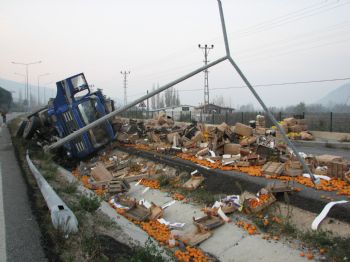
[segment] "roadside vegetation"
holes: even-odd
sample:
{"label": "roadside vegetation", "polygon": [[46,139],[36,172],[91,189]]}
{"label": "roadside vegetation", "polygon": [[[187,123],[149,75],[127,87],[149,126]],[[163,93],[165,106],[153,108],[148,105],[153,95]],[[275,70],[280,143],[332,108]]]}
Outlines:
{"label": "roadside vegetation", "polygon": [[[121,261],[142,262],[165,261],[162,254],[151,241],[148,241],[145,247],[136,246],[131,240],[122,237],[122,231],[120,227],[108,217],[98,210],[101,202],[101,198],[94,196],[85,196],[79,193],[77,189],[77,183],[69,183],[61,178],[57,174],[57,168],[53,161],[54,156],[43,152],[42,148],[38,147],[33,140],[27,141],[19,137],[15,136],[18,125],[22,119],[16,118],[8,124],[10,131],[17,158],[20,164],[24,178],[28,187],[28,193],[31,201],[33,213],[36,217],[41,230],[43,247],[49,261]],[[32,159],[39,168],[43,175],[58,194],[72,210],[75,214],[79,223],[79,233],[70,235],[68,238],[60,231],[55,229],[52,225],[50,213],[42,196],[30,171],[25,158],[26,150],[28,150]]]}

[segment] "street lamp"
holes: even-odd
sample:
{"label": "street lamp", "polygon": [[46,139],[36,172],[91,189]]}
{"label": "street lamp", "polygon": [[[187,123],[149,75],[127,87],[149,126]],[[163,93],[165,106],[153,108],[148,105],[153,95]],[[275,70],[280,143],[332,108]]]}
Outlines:
{"label": "street lamp", "polygon": [[[37,78],[38,83],[37,88],[38,88],[37,93],[38,91],[37,98],[37,103],[39,107],[40,104],[40,97],[39,93],[40,83],[40,77],[46,76],[50,74],[49,73],[45,73],[45,74],[38,75]],[[43,102],[44,104],[45,102],[45,97]]]}
{"label": "street lamp", "polygon": [[30,99],[31,101],[29,94],[29,85],[28,76],[29,78],[28,73],[29,75],[28,71],[28,67],[31,65],[38,64],[42,62],[43,61],[38,61],[29,63],[25,63],[13,62],[14,61],[10,62],[13,64],[22,65],[26,66],[26,91],[28,102],[29,100],[28,107],[28,111],[31,106],[31,102]]}

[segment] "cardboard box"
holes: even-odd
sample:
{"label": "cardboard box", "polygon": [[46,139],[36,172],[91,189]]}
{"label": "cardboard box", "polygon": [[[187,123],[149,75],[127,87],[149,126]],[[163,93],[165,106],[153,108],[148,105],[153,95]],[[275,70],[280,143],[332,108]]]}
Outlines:
{"label": "cardboard box", "polygon": [[299,132],[305,131],[307,130],[307,126],[305,125],[292,125],[294,126],[290,126],[289,129],[290,132],[301,133]]}
{"label": "cardboard box", "polygon": [[266,128],[261,127],[257,127],[255,130],[256,134],[259,135],[265,135],[266,131]]}
{"label": "cardboard box", "polygon": [[257,137],[253,136],[252,137],[248,137],[241,140],[240,143],[241,146],[247,146],[252,144],[256,142],[257,141]]}
{"label": "cardboard box", "polygon": [[243,136],[247,136],[247,137],[252,135],[253,133],[253,128],[251,127],[238,122],[239,123],[236,123],[234,131],[237,134]]}
{"label": "cardboard box", "polygon": [[316,159],[320,165],[326,165],[330,163],[330,162],[337,161],[342,161],[343,159],[342,157],[333,155],[329,155],[325,154],[326,155],[322,155],[316,156]]}
{"label": "cardboard box", "polygon": [[297,124],[297,120],[295,118],[291,117],[292,118],[286,118],[282,121],[289,126],[293,126]]}
{"label": "cardboard box", "polygon": [[229,127],[224,121],[223,123],[217,126],[217,129],[222,132],[224,133],[226,129],[229,129]]}
{"label": "cardboard box", "polygon": [[91,170],[91,176],[97,181],[108,181],[112,180],[113,176],[112,175],[102,164],[99,164]]}
{"label": "cardboard box", "polygon": [[228,143],[224,145],[224,154],[235,155],[239,154],[240,152],[241,146],[240,144]]}
{"label": "cardboard box", "polygon": [[306,125],[306,119],[296,119],[297,123],[297,125]]}

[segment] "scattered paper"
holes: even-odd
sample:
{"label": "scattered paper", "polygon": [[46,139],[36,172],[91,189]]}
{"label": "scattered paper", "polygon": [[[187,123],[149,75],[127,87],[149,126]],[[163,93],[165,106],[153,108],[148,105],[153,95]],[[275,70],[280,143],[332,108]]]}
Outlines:
{"label": "scattered paper", "polygon": [[141,194],[145,194],[150,188],[151,187],[146,187],[142,192]]}
{"label": "scattered paper", "polygon": [[222,202],[216,201],[212,207],[213,208],[219,208],[224,204]]}
{"label": "scattered paper", "polygon": [[146,200],[145,199],[141,199],[139,202],[140,205],[142,205],[148,209],[151,208],[152,204]]}
{"label": "scattered paper", "polygon": [[161,207],[163,210],[172,205],[177,201],[173,200],[171,201],[166,203],[161,206]]}
{"label": "scattered paper", "polygon": [[215,157],[216,155],[214,151],[209,150],[209,152],[211,156],[211,157]]}
{"label": "scattered paper", "polygon": [[185,225],[185,223],[181,223],[175,222],[174,223],[170,223],[169,226],[172,228],[183,228]]}
{"label": "scattered paper", "polygon": [[[327,176],[323,175],[313,175],[317,178],[318,178],[329,181],[331,180],[331,178]],[[303,173],[303,177],[308,178],[310,178],[310,174],[305,173],[304,175]]]}
{"label": "scattered paper", "polygon": [[163,218],[158,219],[156,220],[161,224],[162,224],[167,226],[171,223],[167,221]]}
{"label": "scattered paper", "polygon": [[319,225],[327,215],[330,210],[334,205],[339,204],[343,204],[349,202],[345,200],[340,200],[342,201],[334,201],[327,204],[326,205],[319,215],[313,221],[311,226],[312,230],[317,230],[317,229]]}
{"label": "scattered paper", "polygon": [[218,209],[218,214],[225,222],[229,222],[230,220],[225,214],[222,210],[221,207]]}
{"label": "scattered paper", "polygon": [[195,170],[193,171],[189,174],[194,175],[198,173],[198,170]]}

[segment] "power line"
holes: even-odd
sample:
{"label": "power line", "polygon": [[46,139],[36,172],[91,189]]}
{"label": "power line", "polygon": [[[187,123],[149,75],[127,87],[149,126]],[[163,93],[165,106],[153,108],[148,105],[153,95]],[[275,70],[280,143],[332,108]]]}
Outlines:
{"label": "power line", "polygon": [[[350,80],[350,77],[345,77],[343,78],[338,78],[326,79],[316,80],[302,81],[286,82],[278,83],[258,84],[252,86],[254,87],[264,87],[281,86],[290,85],[309,84],[315,83],[332,82]],[[241,85],[243,86],[220,87],[216,88],[211,88],[211,90],[219,90],[236,89],[248,87],[245,85]],[[198,88],[196,89],[181,89],[177,91],[180,92],[186,92],[197,91],[201,91],[204,89]],[[129,96],[129,97],[133,97],[145,93],[137,93],[135,94]]]}

